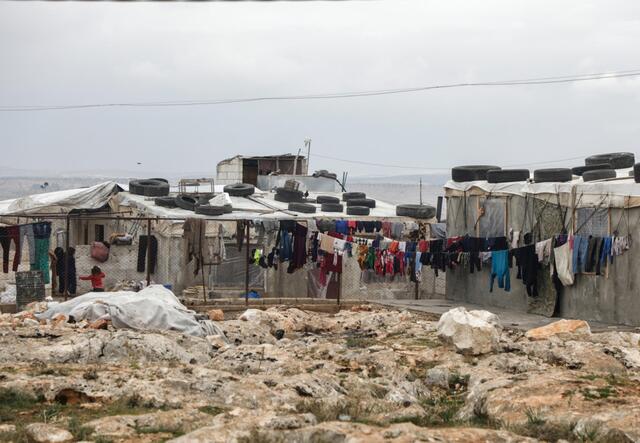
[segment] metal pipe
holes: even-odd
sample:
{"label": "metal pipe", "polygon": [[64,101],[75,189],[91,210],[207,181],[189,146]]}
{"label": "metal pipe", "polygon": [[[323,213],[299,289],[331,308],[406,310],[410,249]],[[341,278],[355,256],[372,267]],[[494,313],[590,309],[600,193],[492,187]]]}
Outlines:
{"label": "metal pipe", "polygon": [[70,219],[68,214],[66,220],[65,250],[63,257],[64,261],[64,271],[65,275],[64,280],[64,286],[63,290],[65,302],[67,299],[69,294],[68,290],[69,286],[69,262],[70,228]]}

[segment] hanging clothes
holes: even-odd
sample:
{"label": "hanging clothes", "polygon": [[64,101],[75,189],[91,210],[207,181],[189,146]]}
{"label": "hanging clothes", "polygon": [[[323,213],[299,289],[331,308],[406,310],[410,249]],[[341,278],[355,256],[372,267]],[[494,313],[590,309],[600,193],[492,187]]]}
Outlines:
{"label": "hanging clothes", "polygon": [[497,277],[498,283],[498,287],[508,292],[510,291],[510,276],[508,263],[509,251],[505,250],[491,251],[492,266],[490,284],[490,292],[494,291],[493,290],[494,281]]}
{"label": "hanging clothes", "polygon": [[307,247],[306,243],[307,235],[307,227],[299,223],[297,223],[294,230],[293,237],[292,254],[287,271],[288,273],[292,273],[296,270],[302,268],[306,264],[307,254]]}
{"label": "hanging clothes", "polygon": [[[205,248],[206,232],[206,220],[201,218],[188,218],[183,225],[183,238],[185,241],[185,264],[189,264],[195,258],[194,275],[198,275],[199,271],[203,264],[203,248]],[[142,238],[146,236],[140,236],[140,248],[142,248],[143,242]],[[140,253],[139,255],[139,260],[138,271],[141,272],[140,261]],[[152,273],[155,266],[153,262]],[[144,271],[144,263],[142,268]],[[157,249],[157,242],[156,244],[156,251]]]}
{"label": "hanging clothes", "polygon": [[[65,264],[64,259],[65,255],[64,251],[62,247],[56,247],[53,252],[56,258],[55,263],[55,268],[56,274],[58,278],[58,293],[64,293],[65,285],[64,277],[65,273]],[[52,268],[54,266],[52,260]]]}
{"label": "hanging clothes", "polygon": [[35,262],[32,266],[32,270],[40,270],[43,274],[44,283],[46,284],[50,283],[49,260],[49,247],[51,231],[51,222],[40,222],[33,224],[33,228],[35,241]]}
{"label": "hanging clothes", "polygon": [[324,251],[326,253],[333,253],[334,238],[326,234],[322,234],[322,236],[320,240],[320,250]]}
{"label": "hanging clothes", "polygon": [[538,297],[538,286],[537,281],[539,264],[537,255],[535,249],[535,245],[531,244],[514,250],[514,256],[516,259],[516,265],[518,269],[517,274],[517,278],[521,279],[526,288],[528,296],[533,297]]}
{"label": "hanging clothes", "polygon": [[8,226],[0,228],[0,241],[3,251],[3,273],[9,273],[9,265],[11,244],[13,241],[15,251],[12,263],[12,272],[17,272],[21,257],[20,226]]}
{"label": "hanging clothes", "polygon": [[552,239],[548,239],[546,240],[535,243],[535,248],[538,258],[539,263],[548,262],[551,255],[551,245]]}
{"label": "hanging clothes", "polygon": [[567,242],[560,246],[553,249],[554,256],[554,265],[559,279],[563,286],[569,286],[574,284],[574,277],[572,259],[573,255],[570,243]]}
{"label": "hanging clothes", "polygon": [[587,257],[588,245],[589,242],[587,237],[576,235],[573,238],[573,257],[572,255],[573,273],[575,274],[584,272]]}
{"label": "hanging clothes", "polygon": [[26,236],[26,243],[28,247],[30,264],[34,265],[36,261],[35,246],[35,239],[33,229],[33,224],[26,224],[24,225],[20,225],[20,241],[22,242]]}

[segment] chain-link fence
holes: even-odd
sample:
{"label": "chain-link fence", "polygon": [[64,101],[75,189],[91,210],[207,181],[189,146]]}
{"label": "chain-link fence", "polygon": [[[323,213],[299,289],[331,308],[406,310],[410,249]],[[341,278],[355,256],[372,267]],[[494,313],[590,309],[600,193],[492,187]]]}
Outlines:
{"label": "chain-link fence", "polygon": [[[331,274],[323,278],[317,264],[310,261],[302,268],[290,273],[286,262],[277,268],[266,269],[252,262],[255,249],[265,251],[273,249],[273,235],[267,240],[251,227],[248,244],[245,230],[238,230],[236,221],[226,221],[207,224],[203,249],[211,248],[211,242],[222,241],[224,259],[217,263],[203,263],[199,266],[187,256],[182,227],[185,219],[166,219],[93,213],[80,214],[0,218],[0,233],[3,249],[3,271],[0,275],[0,293],[15,293],[16,272],[38,269],[42,270],[46,286],[46,294],[56,297],[68,297],[92,291],[92,282],[88,277],[96,265],[104,275],[103,284],[106,291],[116,290],[139,289],[149,283],[163,284],[172,289],[177,296],[189,298],[195,303],[206,299],[244,296],[249,288],[266,297],[299,298],[313,297],[341,300],[435,298],[444,296],[444,276],[436,277],[430,269],[424,269],[416,284],[406,272],[401,275],[381,277],[370,270],[362,271],[356,257],[345,253],[342,259],[342,272]],[[33,239],[27,233],[46,225],[46,239]],[[15,240],[7,236],[7,228],[23,233]],[[238,236],[242,237],[243,245],[238,248]]]}

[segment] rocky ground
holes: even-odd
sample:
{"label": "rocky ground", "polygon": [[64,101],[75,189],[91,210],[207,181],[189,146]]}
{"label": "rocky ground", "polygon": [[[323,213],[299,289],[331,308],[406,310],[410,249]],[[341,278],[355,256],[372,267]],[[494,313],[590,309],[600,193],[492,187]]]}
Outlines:
{"label": "rocky ground", "polygon": [[479,442],[580,441],[627,442],[640,441],[640,334],[625,332],[590,333],[583,325],[567,325],[527,334],[501,328],[494,317],[458,312],[441,321],[409,313],[366,307],[331,315],[280,308],[248,312],[242,318],[219,322],[226,336],[191,337],[169,332],[148,332],[91,328],[59,321],[44,325],[27,316],[0,315],[0,441],[189,442]]}

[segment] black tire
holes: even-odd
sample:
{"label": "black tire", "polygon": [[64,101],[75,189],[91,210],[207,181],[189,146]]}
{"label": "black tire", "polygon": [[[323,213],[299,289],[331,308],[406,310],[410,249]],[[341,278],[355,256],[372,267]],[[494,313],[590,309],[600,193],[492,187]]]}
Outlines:
{"label": "black tire", "polygon": [[177,207],[176,200],[174,197],[158,197],[154,199],[155,204],[158,206],[169,208],[175,208]]}
{"label": "black tire", "polygon": [[571,168],[573,174],[578,176],[582,176],[585,172],[590,171],[602,169],[612,169],[611,165],[608,163],[604,163],[600,164],[597,164],[582,166],[575,167]]}
{"label": "black tire", "polygon": [[594,170],[585,172],[582,176],[584,182],[604,179],[614,178],[617,176],[615,169],[602,169],[598,170]]}
{"label": "black tire", "polygon": [[167,196],[169,193],[169,185],[165,182],[154,180],[132,180],[129,184],[129,190],[132,194],[145,196],[152,197],[156,197]]}
{"label": "black tire", "polygon": [[396,205],[396,216],[405,216],[414,218],[419,219],[430,219],[436,217],[436,208],[432,206],[428,205],[408,204],[402,205]]}
{"label": "black tire", "polygon": [[290,202],[302,202],[304,199],[304,195],[301,191],[282,188],[276,188],[276,193],[273,198],[277,201],[289,203]]}
{"label": "black tire", "polygon": [[346,192],[342,194],[342,200],[344,201],[348,201],[352,199],[362,199],[366,198],[366,194],[361,192]]}
{"label": "black tire", "polygon": [[553,182],[567,182],[572,180],[572,173],[571,169],[567,168],[549,168],[547,169],[540,169],[534,171],[534,180],[536,183]]}
{"label": "black tire", "polygon": [[527,181],[530,177],[530,171],[527,169],[502,169],[500,170],[490,170],[486,172],[486,178],[489,183],[500,183]]}
{"label": "black tire", "polygon": [[305,203],[294,202],[290,202],[288,206],[288,210],[303,213],[307,213],[311,214],[316,212],[316,207],[313,205]]}
{"label": "black tire", "polygon": [[492,170],[500,170],[501,168],[497,166],[487,165],[464,165],[452,168],[451,172],[452,174],[452,180],[456,182],[462,182],[482,180],[487,180],[487,171]]}
{"label": "black tire", "polygon": [[347,215],[351,215],[368,216],[370,213],[370,208],[365,206],[351,206],[346,208],[346,211]]}
{"label": "black tire", "polygon": [[360,199],[351,199],[346,201],[346,203],[347,207],[354,206],[361,206],[365,207],[374,208],[376,207],[376,200],[372,199],[364,198]]}
{"label": "black tire", "polygon": [[224,186],[223,190],[231,196],[244,197],[254,194],[255,190],[254,185],[245,183],[237,183],[233,184]]}
{"label": "black tire", "polygon": [[340,199],[336,197],[330,196],[321,195],[317,196],[316,201],[318,204],[329,203],[339,204],[340,203]]}
{"label": "black tire", "polygon": [[614,153],[601,154],[590,156],[585,159],[585,165],[592,165],[596,164],[609,163],[612,169],[616,169],[627,168],[633,167],[635,162],[635,157],[633,153],[627,152],[618,152]]}
{"label": "black tire", "polygon": [[640,183],[640,163],[636,163],[638,164],[634,164],[633,169],[633,173],[630,173],[630,175],[634,177],[634,181],[637,183]]}
{"label": "black tire", "polygon": [[321,206],[321,211],[324,212],[343,212],[344,208],[343,204],[337,203],[333,203],[330,202],[326,203],[322,203]]}
{"label": "black tire", "polygon": [[223,207],[225,215],[227,213],[232,213],[233,209],[233,208],[231,204],[225,204]]}
{"label": "black tire", "polygon": [[177,197],[176,196],[175,200],[177,207],[190,211],[194,211],[196,206],[197,200],[194,198],[190,196],[185,195],[181,195]]}
{"label": "black tire", "polygon": [[223,206],[201,205],[195,207],[195,213],[198,214],[210,216],[218,216],[223,215],[225,210]]}

